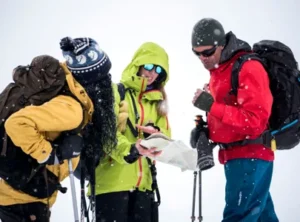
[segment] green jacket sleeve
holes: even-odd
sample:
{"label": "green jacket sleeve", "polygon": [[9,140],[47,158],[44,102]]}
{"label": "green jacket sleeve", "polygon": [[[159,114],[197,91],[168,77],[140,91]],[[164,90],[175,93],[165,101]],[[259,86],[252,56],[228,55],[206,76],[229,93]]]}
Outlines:
{"label": "green jacket sleeve", "polygon": [[171,137],[171,129],[169,125],[168,117],[167,116],[163,116],[159,118],[158,119],[155,125],[159,127],[160,128],[160,132],[169,137],[170,139]]}
{"label": "green jacket sleeve", "polygon": [[131,149],[132,143],[130,143],[126,137],[120,132],[118,130],[117,135],[118,142],[117,147],[114,151],[111,152],[110,157],[117,161],[118,163],[123,164],[129,164],[125,161],[124,157],[128,155],[129,155]]}

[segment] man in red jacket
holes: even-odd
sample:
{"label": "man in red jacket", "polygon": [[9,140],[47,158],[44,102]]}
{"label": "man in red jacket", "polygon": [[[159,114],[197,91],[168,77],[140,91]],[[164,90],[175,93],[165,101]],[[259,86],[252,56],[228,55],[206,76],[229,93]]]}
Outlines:
{"label": "man in red jacket", "polygon": [[269,190],[272,178],[274,154],[272,150],[259,144],[237,145],[233,146],[227,145],[230,143],[259,137],[267,127],[269,117],[270,117],[273,98],[269,86],[269,81],[267,73],[260,62],[251,60],[244,63],[239,74],[239,84],[237,96],[230,94],[231,86],[231,77],[232,67],[234,63],[241,55],[251,52],[251,48],[249,44],[239,39],[231,32],[225,34],[223,27],[217,20],[209,18],[205,18],[196,23],[193,29],[192,38],[192,51],[197,55],[204,66],[210,73],[210,79],[209,83],[203,90],[197,89],[193,101],[194,106],[208,113],[207,117],[209,133],[209,139],[220,145],[219,156],[219,162],[225,166],[226,186],[226,204],[223,215],[223,222],[235,222],[239,221],[248,222],[253,222],[257,221],[264,222],[275,222],[279,221],[276,215]]}

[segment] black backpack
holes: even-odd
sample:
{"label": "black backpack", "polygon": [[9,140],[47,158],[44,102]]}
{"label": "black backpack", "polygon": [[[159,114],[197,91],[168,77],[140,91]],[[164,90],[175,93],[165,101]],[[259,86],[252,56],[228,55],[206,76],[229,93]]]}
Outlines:
{"label": "black backpack", "polygon": [[35,57],[29,66],[19,66],[14,70],[13,77],[14,82],[10,83],[0,94],[0,123],[0,137],[4,139],[0,143],[0,177],[13,188],[37,198],[43,198],[50,197],[55,191],[59,190],[65,194],[66,188],[62,188],[57,176],[47,169],[45,164],[39,164],[35,159],[23,152],[20,147],[15,146],[5,131],[5,122],[12,114],[29,105],[40,105],[50,100],[64,91],[68,94],[67,91],[66,77],[62,67],[60,67],[59,61],[49,56],[48,55]]}
{"label": "black backpack", "polygon": [[253,45],[253,53],[241,55],[233,65],[231,81],[232,89],[229,94],[237,95],[239,73],[243,63],[249,60],[257,60],[261,62],[268,74],[270,82],[270,87],[273,97],[272,111],[269,121],[269,128],[262,134],[260,138],[235,142],[227,145],[263,144],[267,147],[280,150],[287,150],[293,148],[300,143],[300,124],[299,120],[300,116],[300,72],[298,69],[298,64],[294,57],[292,50],[284,44],[278,41],[267,40],[263,40]]}

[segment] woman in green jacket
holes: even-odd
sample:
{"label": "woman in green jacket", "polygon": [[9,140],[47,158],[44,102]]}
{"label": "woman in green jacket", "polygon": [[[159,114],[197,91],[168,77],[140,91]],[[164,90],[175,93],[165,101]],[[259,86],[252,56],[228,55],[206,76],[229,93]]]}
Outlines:
{"label": "woman in green jacket", "polygon": [[125,93],[124,101],[121,97],[116,85],[114,86],[115,98],[115,110],[118,117],[118,129],[117,136],[118,142],[117,149],[108,153],[100,163],[96,170],[96,201],[97,221],[116,222],[151,222],[151,217],[152,205],[154,196],[152,188],[152,177],[150,169],[151,160],[146,157],[154,157],[160,153],[155,151],[156,147],[148,150],[140,146],[140,140],[155,132],[160,132],[170,137],[171,133],[168,121],[167,114],[166,95],[164,87],[169,78],[169,67],[168,56],[164,49],[155,43],[150,42],[146,42],[139,47],[130,63],[123,72],[121,82],[125,89]]}

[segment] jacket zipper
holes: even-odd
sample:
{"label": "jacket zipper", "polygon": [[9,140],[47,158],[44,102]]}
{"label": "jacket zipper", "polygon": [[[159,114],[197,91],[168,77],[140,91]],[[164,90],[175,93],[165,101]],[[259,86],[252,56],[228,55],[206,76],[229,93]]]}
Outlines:
{"label": "jacket zipper", "polygon": [[[142,82],[142,87],[141,92],[138,98],[138,104],[139,102],[141,112],[140,125],[142,125],[144,120],[144,108],[141,102],[142,97],[143,93],[142,90],[144,87],[144,79]],[[143,176],[142,158],[143,157],[139,157],[138,161],[139,171],[138,180],[136,186],[137,187],[139,187]],[[143,132],[139,131],[138,134],[139,136],[137,137],[141,138],[140,134]]]}

